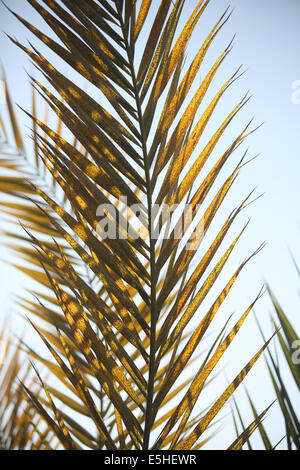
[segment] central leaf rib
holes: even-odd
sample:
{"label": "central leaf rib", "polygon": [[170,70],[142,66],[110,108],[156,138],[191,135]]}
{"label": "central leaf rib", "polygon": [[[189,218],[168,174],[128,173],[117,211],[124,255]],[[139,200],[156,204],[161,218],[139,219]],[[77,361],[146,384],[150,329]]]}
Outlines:
{"label": "central leaf rib", "polygon": [[121,9],[118,4],[118,13],[129,62],[130,73],[132,81],[140,131],[144,166],[146,195],[147,199],[148,223],[150,262],[150,327],[150,349],[147,394],[145,422],[143,441],[143,449],[147,450],[149,446],[150,435],[152,424],[155,418],[152,411],[154,391],[155,373],[156,369],[155,364],[156,338],[157,309],[156,294],[157,279],[155,249],[155,240],[153,236],[152,203],[152,189],[150,169],[150,161],[147,149],[147,139],[145,130],[144,121],[139,90],[135,70],[133,56],[133,49],[130,45],[127,37]]}

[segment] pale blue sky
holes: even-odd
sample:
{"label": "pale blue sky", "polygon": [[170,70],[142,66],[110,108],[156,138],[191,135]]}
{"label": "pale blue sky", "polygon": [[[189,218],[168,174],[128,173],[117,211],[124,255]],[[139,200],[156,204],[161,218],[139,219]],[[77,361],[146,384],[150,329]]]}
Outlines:
{"label": "pale blue sky", "polygon": [[[263,280],[267,280],[289,312],[291,320],[299,323],[298,283],[286,247],[291,248],[300,261],[299,232],[300,228],[299,205],[300,187],[299,183],[300,157],[300,104],[292,104],[292,84],[300,78],[300,30],[299,26],[300,4],[299,0],[234,0],[229,5],[234,8],[232,16],[215,42],[207,58],[207,64],[200,73],[201,77],[236,32],[234,48],[218,75],[212,89],[216,91],[220,85],[241,63],[247,72],[230,90],[222,100],[215,119],[222,119],[249,89],[253,97],[228,131],[219,149],[224,148],[251,117],[255,116],[254,125],[265,123],[248,141],[249,157],[260,153],[260,157],[242,171],[223,210],[231,210],[253,187],[257,187],[257,194],[265,193],[239,220],[236,229],[251,215],[251,222],[246,234],[224,275],[231,273],[239,261],[243,259],[263,241],[268,241],[267,246],[248,267],[240,280],[239,287],[233,292],[230,308],[240,314],[244,305],[256,295]],[[25,54],[18,49],[1,33],[1,59],[4,64],[14,101],[30,109],[30,91],[24,66],[30,73],[33,69]],[[262,343],[253,322],[249,319],[249,329],[240,335],[232,356],[227,358],[232,370],[238,371]],[[191,42],[187,61],[229,4],[226,0],[213,0],[200,21],[195,35]],[[29,32],[0,4],[0,28],[23,42],[30,37]],[[2,263],[0,291],[3,302],[1,312],[8,308],[7,291],[18,290],[20,282],[15,274]],[[8,5],[34,24],[47,32],[44,24],[25,0],[9,0]],[[269,313],[270,303],[264,298],[256,310],[269,333]],[[249,377],[249,386],[259,388],[265,382],[265,371],[262,365],[257,368],[258,372]],[[272,420],[274,441],[282,436],[277,432],[278,416],[274,411],[268,419]],[[260,410],[269,404],[269,394],[257,392]],[[28,124],[22,113],[18,113],[22,122]],[[187,8],[196,1],[186,0]],[[2,259],[6,254],[2,248],[0,255]],[[245,410],[246,419],[251,415]],[[47,50],[47,58],[53,56]],[[234,363],[236,356],[241,360]],[[294,397],[300,401],[294,390]],[[34,38],[35,45],[40,43]]]}

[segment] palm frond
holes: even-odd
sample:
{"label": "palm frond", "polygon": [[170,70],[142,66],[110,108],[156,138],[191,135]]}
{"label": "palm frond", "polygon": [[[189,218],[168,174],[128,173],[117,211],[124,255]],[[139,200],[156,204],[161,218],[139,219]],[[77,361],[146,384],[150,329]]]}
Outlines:
{"label": "palm frond", "polygon": [[[21,350],[21,341],[17,344],[13,343],[7,324],[4,322],[0,335],[1,354],[0,375],[0,448],[3,450],[43,450],[46,444],[40,439],[41,419],[31,401],[27,401],[23,389],[25,382],[38,395],[39,389],[33,381],[28,379],[30,365]],[[50,443],[46,446],[50,449]]]}
{"label": "palm frond", "polygon": [[[240,76],[240,68],[227,78],[199,116],[199,112],[213,80],[231,50],[232,41],[225,47],[192,97],[190,92],[209,48],[230,17],[228,10],[220,17],[186,69],[184,64],[187,45],[210,1],[198,1],[180,32],[178,26],[185,4],[184,0],[153,2],[142,0],[139,10],[135,1],[63,0],[60,5],[56,2],[28,0],[57,36],[57,41],[45,35],[17,13],[13,13],[31,33],[89,83],[105,99],[105,104],[61,73],[34,45],[25,46],[16,39],[9,38],[27,54],[48,85],[32,77],[32,110],[25,112],[32,122],[35,168],[25,176],[20,162],[14,154],[0,162],[4,170],[8,164],[18,175],[2,177],[1,189],[18,200],[3,210],[20,221],[27,236],[17,234],[18,250],[30,266],[16,266],[47,289],[33,300],[19,299],[20,304],[36,321],[29,320],[49,353],[44,357],[28,347],[28,354],[46,368],[62,389],[44,380],[35,366],[42,397],[23,384],[30,403],[64,449],[125,449],[187,449],[198,448],[207,441],[213,420],[269,344],[269,339],[206,411],[198,412],[200,394],[260,295],[250,305],[224,339],[218,340],[195,375],[185,381],[184,372],[197,356],[201,342],[245,266],[260,251],[260,247],[237,268],[222,287],[207,311],[203,308],[246,227],[238,231],[221,255],[217,253],[233,223],[248,203],[252,193],[225,218],[220,210],[243,164],[245,153],[222,184],[218,177],[238,148],[255,129],[250,130],[251,122],[243,126],[200,183],[200,172],[213,158],[213,153],[224,134],[248,100],[247,95],[236,103],[197,156],[198,148],[223,96]],[[57,120],[56,128],[38,118],[35,99],[40,95]],[[213,234],[208,248],[202,253],[198,248],[216,217],[223,217],[222,229]],[[10,109],[17,152],[23,151],[16,121]],[[240,446],[258,423],[264,412],[233,447]],[[149,28],[145,26],[151,12],[153,20]],[[130,212],[122,207],[122,199],[130,206]],[[85,419],[92,425],[87,429],[80,421]],[[206,208],[201,218],[199,206],[205,204]],[[107,236],[112,226],[118,235]],[[99,223],[99,206],[105,223]],[[180,205],[178,212],[171,211],[174,204]],[[186,223],[180,233],[180,220]],[[170,405],[175,396],[178,405]],[[73,137],[63,135],[63,128]],[[24,247],[26,238],[31,245]]]}
{"label": "palm frond", "polygon": [[[280,364],[277,353],[275,354],[268,347],[268,355],[265,357],[266,365],[279,407],[284,424],[285,431],[285,435],[281,440],[285,440],[286,448],[290,449],[294,448],[299,449],[299,441],[300,431],[298,413],[292,398],[290,391],[290,386],[287,384],[283,374],[283,368]],[[299,340],[295,329],[288,317],[280,305],[274,293],[268,285],[268,292],[276,315],[276,319],[272,316],[272,324],[278,323],[280,329],[277,335],[278,341],[276,342],[283,357],[288,370],[290,371],[291,376],[294,380],[295,385],[299,390]],[[257,322],[262,338],[264,338],[264,334],[258,319]],[[266,448],[270,447],[267,444]]]}

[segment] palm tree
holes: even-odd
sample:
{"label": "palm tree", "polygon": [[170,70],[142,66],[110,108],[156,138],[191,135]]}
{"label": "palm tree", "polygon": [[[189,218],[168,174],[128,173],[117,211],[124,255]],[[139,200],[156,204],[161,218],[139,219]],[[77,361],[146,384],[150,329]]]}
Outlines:
{"label": "palm tree", "polygon": [[[1,188],[6,197],[5,208],[25,230],[13,234],[14,248],[27,263],[26,267],[18,262],[16,266],[40,284],[32,299],[19,298],[20,305],[37,319],[30,322],[51,355],[45,356],[27,345],[27,353],[40,367],[34,366],[39,384],[38,393],[23,382],[23,390],[42,422],[35,426],[35,444],[42,437],[48,448],[81,449],[199,449],[213,433],[211,429],[216,417],[268,345],[269,339],[221,393],[217,393],[208,408],[201,407],[202,393],[219,363],[260,296],[261,291],[229,330],[226,322],[213,338],[205,357],[199,357],[199,346],[210,331],[212,322],[247,263],[260,251],[260,247],[239,265],[219,292],[215,285],[232,252],[245,231],[247,223],[222,249],[227,234],[240,213],[249,203],[252,192],[226,217],[220,230],[215,230],[206,250],[200,253],[199,244],[208,238],[207,233],[245,161],[246,151],[222,184],[218,178],[228,160],[251,133],[251,121],[241,129],[204,177],[201,172],[224,133],[248,100],[247,95],[234,106],[199,152],[198,144],[224,95],[240,75],[240,68],[229,77],[199,116],[199,110],[215,76],[230,52],[232,41],[225,47],[192,95],[192,88],[209,48],[230,17],[228,9],[218,20],[188,66],[184,65],[188,43],[210,1],[195,2],[186,22],[181,26],[185,1],[85,0],[42,1],[28,0],[55,33],[57,40],[44,34],[16,13],[12,12],[32,33],[101,94],[101,101],[68,78],[33,45],[27,47],[11,37],[12,42],[27,54],[49,84],[44,84],[32,76],[32,111],[25,111],[31,119],[35,164],[31,165],[25,154],[22,138],[7,89],[7,103],[15,140],[15,152],[3,152]],[[36,95],[41,95],[48,108],[57,118],[57,127],[37,117]],[[264,410],[236,439],[229,448],[240,449],[268,410]],[[215,300],[204,310],[205,300],[211,291]],[[49,374],[46,380],[41,377],[46,370]],[[202,216],[200,206],[206,207]]]}

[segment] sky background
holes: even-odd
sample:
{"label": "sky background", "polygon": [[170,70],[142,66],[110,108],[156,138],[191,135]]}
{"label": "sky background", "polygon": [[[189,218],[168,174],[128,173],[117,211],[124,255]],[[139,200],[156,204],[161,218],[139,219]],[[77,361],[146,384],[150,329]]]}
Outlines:
{"label": "sky background", "polygon": [[[300,30],[299,26],[300,4],[299,0],[235,0],[229,3],[234,13],[214,43],[200,72],[201,79],[236,32],[234,47],[212,86],[210,96],[242,64],[246,72],[225,96],[218,108],[215,119],[221,121],[249,89],[252,98],[231,126],[216,153],[234,138],[246,123],[254,116],[254,126],[264,123],[260,129],[250,137],[244,149],[249,146],[249,157],[260,154],[259,158],[243,169],[224,207],[224,213],[234,208],[250,190],[256,187],[256,194],[265,193],[238,221],[236,231],[251,216],[251,222],[244,237],[224,273],[223,282],[238,264],[263,242],[267,242],[266,247],[247,267],[232,295],[232,299],[226,308],[241,314],[244,306],[256,296],[264,279],[269,283],[299,332],[299,283],[289,255],[289,248],[294,254],[296,259],[300,261],[299,232],[300,228],[299,205],[300,187],[299,182],[300,160],[300,104],[295,103],[300,96],[294,87],[300,79]],[[1,60],[4,65],[13,100],[30,110],[30,89],[25,69],[31,73],[33,68],[25,54],[19,50],[8,40],[3,30],[24,43],[31,34],[0,4]],[[11,294],[18,293],[25,280],[3,261],[0,265],[0,309],[2,316],[10,312],[12,330],[18,330],[23,327],[10,300]],[[249,319],[235,346],[225,360],[230,366],[230,375],[237,371],[255,353],[262,343],[253,320]],[[189,45],[187,61],[191,58],[210,30],[229,4],[224,0],[213,0],[204,14]],[[262,360],[247,381],[252,392],[256,392],[256,403],[260,411],[269,404],[272,393]],[[47,26],[25,0],[9,0],[9,6],[45,32],[49,32]],[[271,307],[266,295],[258,305],[256,311],[265,328],[266,334],[271,333],[269,314]],[[274,443],[282,437],[280,433],[281,421],[275,405],[268,418]],[[292,392],[300,410],[299,397],[291,382]],[[186,15],[190,12],[195,1],[187,0]],[[246,406],[242,408],[246,421],[252,417]],[[0,259],[7,259],[6,249],[0,246]],[[29,123],[22,113],[17,113],[23,126]],[[33,44],[41,44],[34,37]],[[0,104],[2,114],[5,105]],[[53,56],[47,51],[47,58]],[[241,398],[244,390],[239,390]]]}

